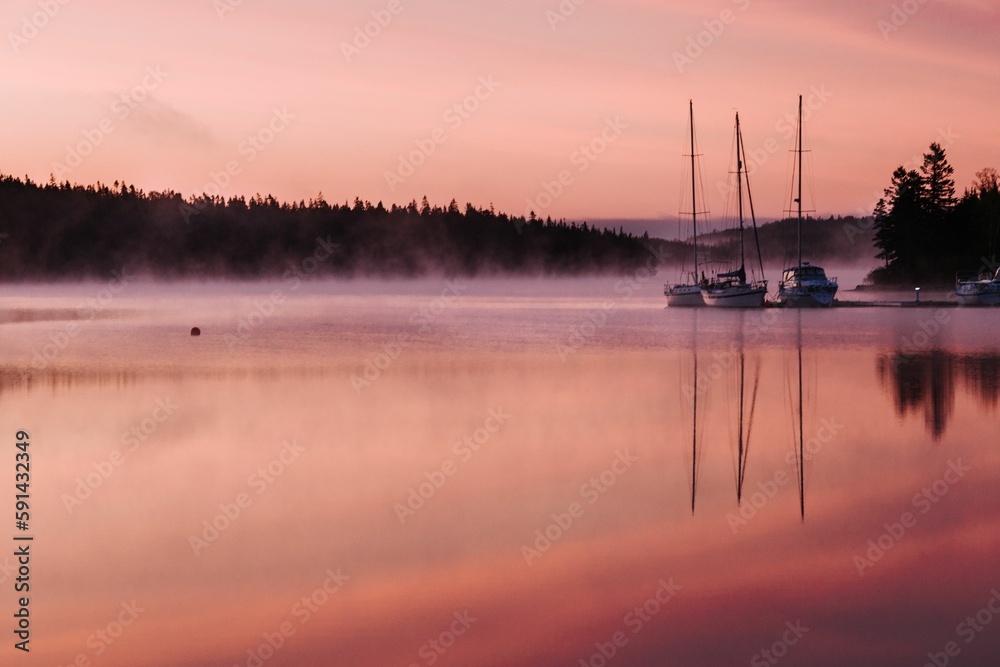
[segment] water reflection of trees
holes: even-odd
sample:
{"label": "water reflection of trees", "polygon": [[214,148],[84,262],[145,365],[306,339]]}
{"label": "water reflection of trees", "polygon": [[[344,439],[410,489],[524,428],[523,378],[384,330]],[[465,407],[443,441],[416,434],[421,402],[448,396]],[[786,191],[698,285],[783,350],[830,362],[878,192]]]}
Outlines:
{"label": "water reflection of trees", "polygon": [[899,416],[923,413],[927,429],[936,440],[942,436],[954,409],[956,394],[956,384],[960,382],[965,391],[975,397],[982,407],[995,410],[1000,400],[1000,353],[957,354],[938,349],[916,354],[895,353],[880,356],[878,360],[878,374],[880,382],[892,395]]}
{"label": "water reflection of trees", "polygon": [[148,381],[182,382],[193,378],[228,381],[272,381],[286,375],[293,375],[297,377],[324,377],[328,374],[323,368],[183,368],[167,369],[155,368],[131,370],[121,370],[96,368],[46,369],[42,370],[0,366],[0,398],[5,394],[28,393],[44,390],[55,393],[91,386],[102,388],[127,389]]}

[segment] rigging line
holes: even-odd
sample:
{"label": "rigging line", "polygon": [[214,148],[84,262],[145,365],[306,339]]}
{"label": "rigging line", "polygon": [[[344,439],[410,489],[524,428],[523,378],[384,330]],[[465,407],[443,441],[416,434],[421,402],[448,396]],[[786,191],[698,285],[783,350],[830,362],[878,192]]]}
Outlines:
{"label": "rigging line", "polygon": [[[678,197],[679,207],[677,221],[677,240],[684,243],[685,237],[685,233],[683,228],[685,223],[682,216],[684,215],[684,199],[688,184],[687,180],[689,177],[686,170],[682,170],[683,176],[680,180]],[[682,259],[680,263],[680,276],[684,276],[686,265],[686,255],[682,255]],[[692,202],[692,209],[695,207],[694,202]]]}
{"label": "rigging line", "polygon": [[705,195],[704,180],[701,167],[702,167],[700,148],[700,144],[697,137],[697,131],[693,131],[695,143],[695,152],[698,159],[698,166],[696,170],[695,175],[698,185],[698,194],[702,203],[703,210],[698,212],[702,217],[702,229],[711,229],[710,221],[711,223],[710,210],[708,204],[708,200]]}
{"label": "rigging line", "polygon": [[[806,183],[808,189],[810,208],[805,210],[806,213],[816,213],[817,206],[817,202],[815,186],[815,175],[814,158],[812,153],[811,144],[807,147],[803,146],[803,153],[805,154],[806,164],[802,174],[802,178]],[[803,133],[803,143],[809,144],[805,140],[805,135]]]}
{"label": "rigging line", "polygon": [[[788,198],[784,212],[786,221],[792,220],[791,216],[794,212],[793,207],[796,176],[796,159],[795,150],[793,149],[788,151],[786,169],[786,174],[790,174],[790,179],[786,184],[786,190]],[[794,237],[786,233],[782,234],[784,242],[783,247],[783,266],[788,267],[791,261],[790,257],[794,251]]]}
{"label": "rigging line", "polygon": [[696,187],[695,169],[696,165],[696,158],[694,132],[693,101],[690,102],[691,144],[691,158],[692,180],[691,184],[692,200],[692,220],[693,242],[693,251],[694,283],[697,284],[698,280],[697,228],[697,210]]}
{"label": "rigging line", "polygon": [[738,113],[736,115],[736,139],[737,161],[737,190],[740,238],[739,240],[740,254],[740,270],[745,271],[744,213],[743,205],[742,188],[743,181],[742,170],[745,159]]}
{"label": "rigging line", "polygon": [[798,251],[797,266],[801,266],[802,262],[802,232],[801,228],[803,207],[802,194],[802,179],[803,181],[802,166],[803,162],[802,157],[803,120],[802,117],[802,95],[799,96],[798,131],[798,162],[799,166],[798,183],[797,216],[797,249]]}
{"label": "rigging line", "polygon": [[[722,216],[723,224],[721,231],[722,246],[725,247],[727,240],[726,232],[730,231],[729,227],[732,227],[735,220],[734,205],[734,196],[737,190],[736,182],[734,180],[735,171],[728,171],[725,186],[725,192],[723,212]],[[736,158],[736,136],[734,132],[730,149],[728,165],[734,164],[734,158]]]}
{"label": "rigging line", "polygon": [[[753,202],[749,179],[749,172],[746,175],[746,185],[751,218],[754,232],[754,238],[757,249],[761,281],[764,281],[764,274],[762,258],[762,253],[755,218]],[[742,139],[741,133],[738,144],[742,149],[744,161],[745,159],[745,146]]]}
{"label": "rigging line", "polygon": [[814,158],[811,151],[806,151],[806,162],[807,168],[803,173],[808,175],[807,186],[810,199],[809,200],[811,208],[806,211],[808,213],[817,213],[817,201],[815,186]]}
{"label": "rigging line", "polygon": [[[693,269],[691,273],[695,285],[699,279],[699,268],[704,262],[703,256],[706,250],[698,248],[699,215],[703,229],[708,227],[709,215],[699,160],[702,156],[698,148],[697,136],[693,118],[693,102],[689,102],[690,128],[690,153],[682,156],[690,159],[690,182],[686,169],[682,184],[682,193],[679,199],[682,203],[682,208],[688,189],[692,200],[690,211],[680,210],[679,215],[687,215],[691,216],[692,233],[691,237],[693,248]],[[702,209],[698,207],[699,193],[701,197]]]}

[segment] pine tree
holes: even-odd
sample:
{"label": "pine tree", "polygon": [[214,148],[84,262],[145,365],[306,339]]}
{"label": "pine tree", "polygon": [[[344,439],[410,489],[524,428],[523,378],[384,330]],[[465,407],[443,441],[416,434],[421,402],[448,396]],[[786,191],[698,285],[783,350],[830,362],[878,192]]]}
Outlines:
{"label": "pine tree", "polygon": [[874,244],[880,251],[875,258],[883,260],[886,268],[896,260],[896,256],[893,219],[887,208],[885,197],[879,199],[874,210]]}
{"label": "pine tree", "polygon": [[925,154],[923,163],[920,170],[925,199],[926,212],[936,217],[942,217],[956,205],[954,174],[954,169],[948,161],[944,150],[938,142],[930,144],[930,152]]}
{"label": "pine tree", "polygon": [[898,167],[893,174],[890,187],[886,189],[875,210],[875,244],[880,250],[876,257],[885,261],[885,274],[896,277],[909,276],[915,271],[924,239],[927,235],[927,221],[924,206],[924,192],[920,174],[912,170],[908,171],[903,167]]}

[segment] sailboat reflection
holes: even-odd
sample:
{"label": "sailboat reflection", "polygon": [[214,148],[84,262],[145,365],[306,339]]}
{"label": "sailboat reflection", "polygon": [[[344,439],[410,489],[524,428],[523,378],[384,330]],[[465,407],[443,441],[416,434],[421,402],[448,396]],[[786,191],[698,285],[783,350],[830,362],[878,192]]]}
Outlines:
{"label": "sailboat reflection", "polygon": [[805,469],[804,446],[804,402],[803,361],[802,311],[797,311],[796,318],[797,396],[797,410],[793,407],[793,415],[797,416],[796,428],[792,430],[798,432],[792,437],[795,448],[796,471],[799,494],[800,518],[804,523],[805,513]]}
{"label": "sailboat reflection", "polygon": [[[698,342],[699,338],[698,325],[698,310],[692,310],[692,338],[691,345],[693,366],[692,381],[685,389],[691,409],[692,438],[691,443],[690,477],[689,481],[692,517],[695,513],[698,477],[701,459],[701,450],[698,445],[703,436],[705,405],[699,413],[699,400],[706,399],[702,395],[707,389],[703,382],[700,386],[699,367],[699,357]],[[685,382],[682,376],[681,383]]]}
{"label": "sailboat reflection", "polygon": [[[682,376],[690,372],[692,380],[685,386],[690,412],[684,416],[691,428],[691,439],[684,449],[689,483],[691,513],[695,513],[701,461],[705,445],[704,432],[709,400],[718,381],[726,386],[725,411],[730,432],[729,440],[733,464],[737,506],[751,515],[760,507],[755,495],[747,493],[748,466],[757,419],[779,420],[781,409],[767,409],[768,402],[762,401],[764,415],[759,414],[758,401],[766,358],[776,358],[765,351],[751,349],[748,353],[747,332],[762,325],[760,319],[752,313],[737,312],[727,323],[733,327],[735,336],[726,352],[715,349],[711,352],[712,362],[706,372],[699,350],[698,318],[708,314],[692,310],[691,366],[681,370]],[[813,420],[805,414],[808,408],[814,408],[816,392],[813,386],[817,374],[808,372],[805,362],[802,310],[787,315],[795,318],[795,340],[792,357],[784,353],[784,384],[786,410],[792,426],[789,441],[793,449],[784,459],[789,467],[794,464],[800,520],[805,519],[805,492],[808,457],[806,450],[806,422]],[[778,469],[772,479],[790,480],[790,475]]]}
{"label": "sailboat reflection", "polygon": [[1000,354],[994,353],[957,354],[940,348],[924,352],[908,353],[902,351],[881,355],[877,361],[877,371],[880,383],[892,397],[899,417],[904,418],[910,414],[923,412],[926,430],[936,442],[943,436],[955,408],[958,378],[967,394],[973,396],[982,408],[995,409],[1000,401]]}
{"label": "sailboat reflection", "polygon": [[755,413],[760,380],[761,363],[758,356],[754,367],[753,387],[748,410],[746,392],[745,316],[745,312],[740,312],[737,353],[737,391],[738,415],[736,441],[736,482],[737,504],[741,505],[754,417]]}

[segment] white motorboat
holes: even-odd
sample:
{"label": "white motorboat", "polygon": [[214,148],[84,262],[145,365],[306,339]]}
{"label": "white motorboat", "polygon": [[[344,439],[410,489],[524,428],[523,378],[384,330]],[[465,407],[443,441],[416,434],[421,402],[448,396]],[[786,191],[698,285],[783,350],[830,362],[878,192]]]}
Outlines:
{"label": "white motorboat", "polygon": [[664,293],[667,299],[668,306],[675,307],[694,307],[706,305],[700,285],[665,285]]}
{"label": "white motorboat", "polygon": [[839,286],[835,278],[829,280],[823,268],[817,266],[813,266],[808,262],[800,262],[801,265],[784,270],[779,287],[777,299],[778,303],[784,306],[799,307],[827,307],[832,305]]}
{"label": "white motorboat", "polygon": [[996,272],[991,279],[988,273],[977,275],[971,272],[961,272],[956,277],[956,287],[955,292],[961,305],[994,306],[1000,305],[1000,268]]}
{"label": "white motorboat", "polygon": [[794,201],[797,205],[798,235],[798,265],[784,270],[779,284],[777,303],[783,306],[796,307],[827,307],[832,305],[839,286],[835,279],[829,279],[822,267],[812,265],[802,260],[802,172],[802,98],[800,94],[799,101],[798,136],[796,153],[797,157],[798,192]]}

